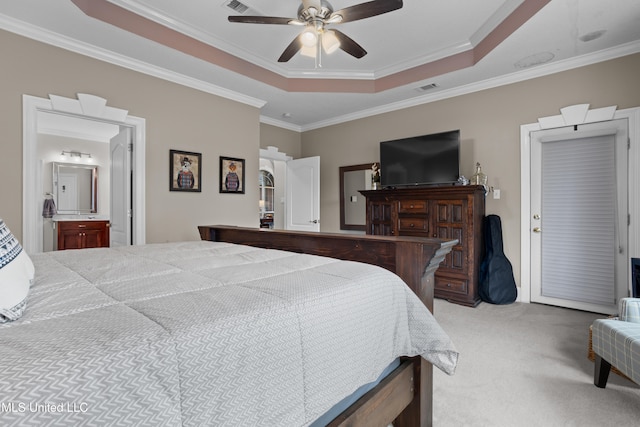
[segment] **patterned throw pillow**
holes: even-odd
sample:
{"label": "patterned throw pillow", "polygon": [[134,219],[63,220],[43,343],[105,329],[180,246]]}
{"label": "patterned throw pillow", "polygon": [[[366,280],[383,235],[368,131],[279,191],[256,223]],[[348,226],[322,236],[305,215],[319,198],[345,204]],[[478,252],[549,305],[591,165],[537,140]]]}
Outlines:
{"label": "patterned throw pillow", "polygon": [[10,231],[2,219],[0,217],[0,323],[16,320],[21,316],[26,306],[28,292],[34,277],[34,267],[32,262],[17,240]]}

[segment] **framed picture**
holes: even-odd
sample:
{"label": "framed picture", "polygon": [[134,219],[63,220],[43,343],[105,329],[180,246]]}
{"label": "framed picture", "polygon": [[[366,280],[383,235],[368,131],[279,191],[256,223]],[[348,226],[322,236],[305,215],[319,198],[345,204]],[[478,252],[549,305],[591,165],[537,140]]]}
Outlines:
{"label": "framed picture", "polygon": [[224,157],[220,156],[220,193],[232,193],[245,194],[245,160],[236,158]]}
{"label": "framed picture", "polygon": [[169,164],[170,180],[169,191],[201,192],[201,165],[202,155],[198,153],[176,150],[170,150],[170,160]]}

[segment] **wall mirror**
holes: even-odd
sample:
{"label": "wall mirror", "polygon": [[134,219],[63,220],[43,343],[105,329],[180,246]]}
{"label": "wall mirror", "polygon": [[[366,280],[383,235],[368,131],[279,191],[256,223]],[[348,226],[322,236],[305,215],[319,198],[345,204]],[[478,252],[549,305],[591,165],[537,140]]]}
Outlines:
{"label": "wall mirror", "polygon": [[59,214],[85,214],[97,212],[97,196],[98,174],[98,167],[94,165],[60,163],[56,162],[52,162],[53,178],[54,200]]}
{"label": "wall mirror", "polygon": [[348,166],[339,167],[340,179],[340,230],[354,230],[365,231],[366,225],[366,202],[365,197],[358,191],[371,189],[371,163]]}

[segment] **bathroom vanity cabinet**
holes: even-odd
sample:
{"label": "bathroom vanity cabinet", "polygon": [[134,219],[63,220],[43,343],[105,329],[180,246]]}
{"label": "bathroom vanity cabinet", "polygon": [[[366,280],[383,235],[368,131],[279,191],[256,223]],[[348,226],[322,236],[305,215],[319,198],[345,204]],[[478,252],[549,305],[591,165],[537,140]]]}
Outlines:
{"label": "bathroom vanity cabinet", "polygon": [[56,250],[77,249],[103,247],[109,247],[109,221],[103,220],[92,220],[84,221],[81,220],[77,221],[57,221],[57,245]]}

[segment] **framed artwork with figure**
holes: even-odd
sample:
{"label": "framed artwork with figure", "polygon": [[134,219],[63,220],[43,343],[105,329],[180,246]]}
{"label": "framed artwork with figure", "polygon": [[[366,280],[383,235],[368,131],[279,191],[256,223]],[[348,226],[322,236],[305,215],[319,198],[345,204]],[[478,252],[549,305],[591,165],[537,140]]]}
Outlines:
{"label": "framed artwork with figure", "polygon": [[170,150],[170,162],[169,166],[170,170],[170,191],[201,192],[201,163],[202,157],[201,153],[192,152],[177,150]]}
{"label": "framed artwork with figure", "polygon": [[226,157],[220,156],[220,193],[228,193],[245,194],[245,160],[243,159]]}

